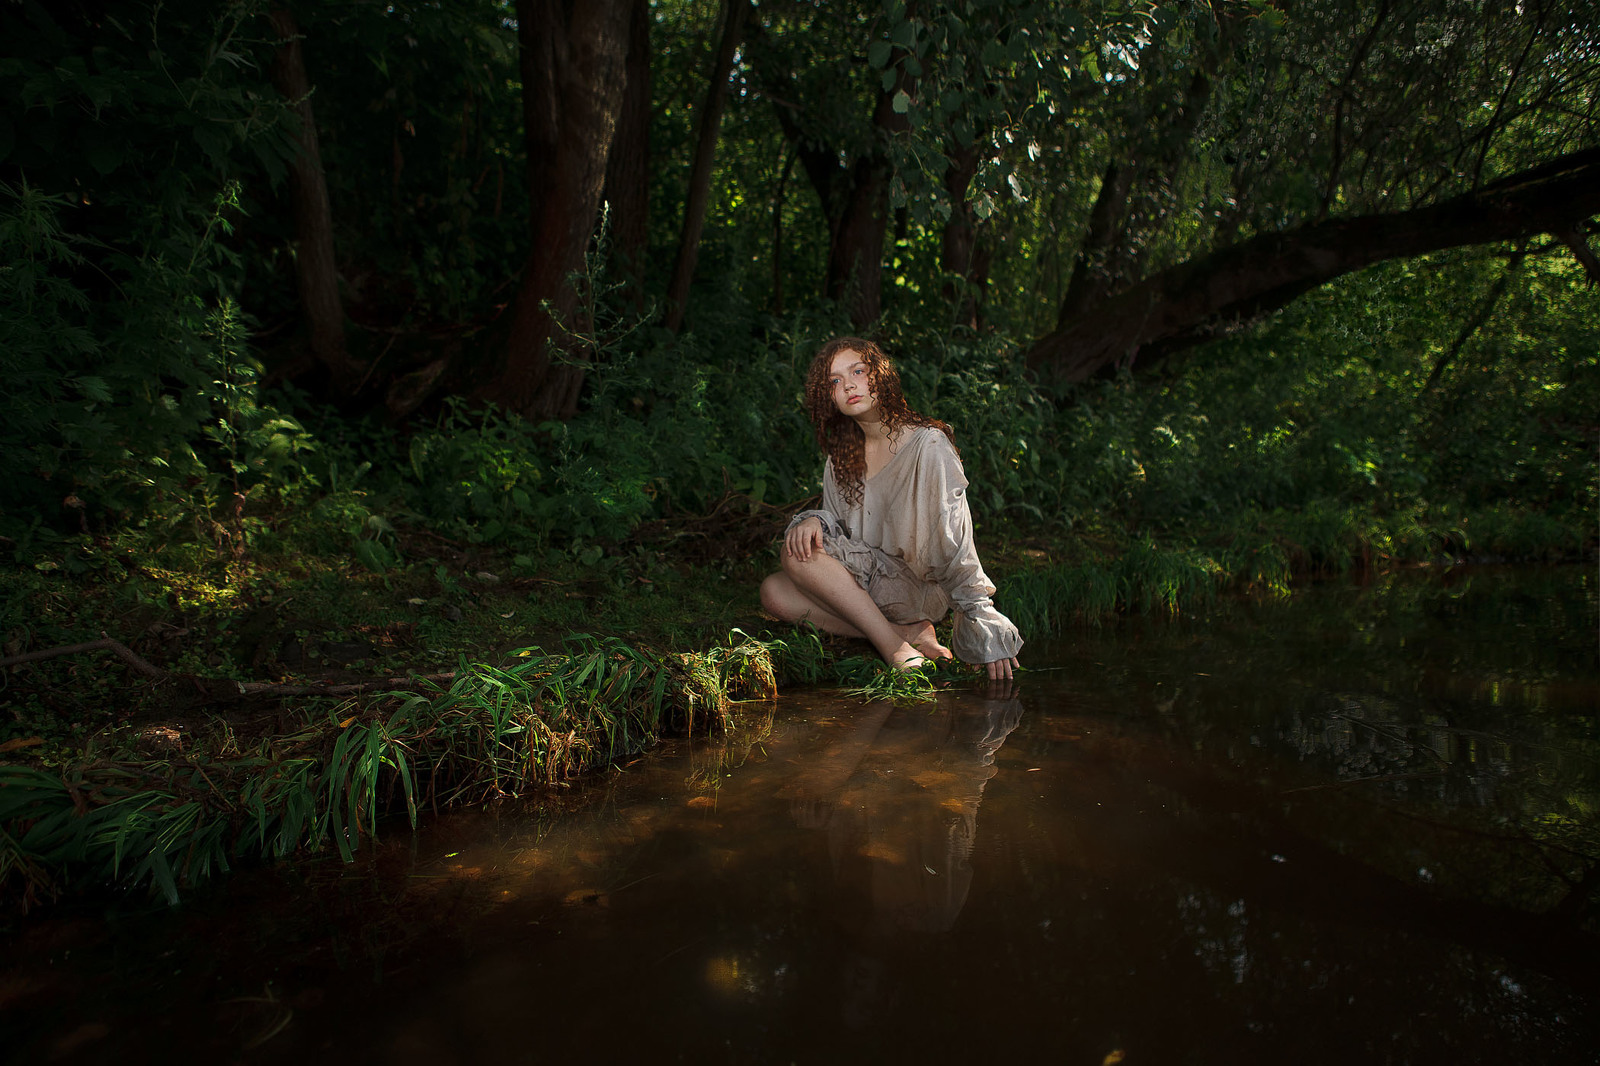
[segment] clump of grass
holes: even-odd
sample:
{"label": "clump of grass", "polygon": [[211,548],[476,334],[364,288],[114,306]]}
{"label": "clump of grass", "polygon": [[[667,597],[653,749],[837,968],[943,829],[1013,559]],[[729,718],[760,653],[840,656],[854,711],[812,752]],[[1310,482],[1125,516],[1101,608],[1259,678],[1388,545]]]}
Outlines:
{"label": "clump of grass", "polygon": [[930,671],[921,668],[898,670],[880,665],[864,683],[846,690],[847,695],[867,702],[885,700],[899,703],[928,701],[935,698],[938,691]]}
{"label": "clump of grass", "polygon": [[348,861],[384,814],[403,810],[414,827],[420,810],[524,794],[642,750],[668,730],[727,728],[737,699],[770,697],[777,689],[772,653],[763,643],[739,634],[709,652],[662,655],[636,649],[614,639],[576,638],[559,654],[524,648],[506,665],[463,662],[448,686],[304,706],[300,727],[259,741],[244,753],[230,734],[181,760],[98,758],[49,771],[35,766],[0,765],[0,889],[26,906],[54,897],[72,881],[150,886],[174,903],[182,885],[196,883],[242,859],[271,858],[333,846]]}

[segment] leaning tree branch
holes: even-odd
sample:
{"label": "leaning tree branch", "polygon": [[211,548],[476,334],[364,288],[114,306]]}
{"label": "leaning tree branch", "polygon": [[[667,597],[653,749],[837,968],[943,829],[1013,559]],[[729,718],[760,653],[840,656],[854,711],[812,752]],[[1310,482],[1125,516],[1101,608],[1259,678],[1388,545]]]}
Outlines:
{"label": "leaning tree branch", "polygon": [[1554,234],[1573,254],[1583,267],[1590,285],[1600,284],[1600,261],[1588,244],[1586,235],[1577,224]]}
{"label": "leaning tree branch", "polygon": [[1101,371],[1197,344],[1213,335],[1219,324],[1244,320],[1283,307],[1302,294],[1333,279],[1382,261],[1415,256],[1454,247],[1519,239],[1543,233],[1565,235],[1600,212],[1600,148],[1590,148],[1504,178],[1477,190],[1433,205],[1395,213],[1331,220],[1277,233],[1262,234],[1163,271],[1063,323],[1032,346],[1027,362],[1037,369],[1053,369],[1069,381],[1082,381]]}

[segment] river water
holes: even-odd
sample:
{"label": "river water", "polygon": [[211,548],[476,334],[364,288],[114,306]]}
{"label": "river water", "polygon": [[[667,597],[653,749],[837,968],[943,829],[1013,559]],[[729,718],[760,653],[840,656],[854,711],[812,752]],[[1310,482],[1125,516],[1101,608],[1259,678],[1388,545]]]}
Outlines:
{"label": "river water", "polygon": [[1073,1063],[1559,1063],[1600,1061],[1600,733],[1600,601],[1592,571],[1489,570],[1318,585],[1283,603],[1228,603],[1206,618],[1125,622],[1027,648],[1028,671],[1013,687],[959,686],[922,705],[863,704],[815,690],[744,707],[740,731],[715,742],[676,742],[573,794],[565,810],[512,806],[435,818],[416,836],[397,828],[352,867],[328,858],[239,874],[169,910],[141,903],[76,905],[21,927],[0,977],[0,1034],[19,1061],[475,1062],[942,1062],[1008,1058]]}

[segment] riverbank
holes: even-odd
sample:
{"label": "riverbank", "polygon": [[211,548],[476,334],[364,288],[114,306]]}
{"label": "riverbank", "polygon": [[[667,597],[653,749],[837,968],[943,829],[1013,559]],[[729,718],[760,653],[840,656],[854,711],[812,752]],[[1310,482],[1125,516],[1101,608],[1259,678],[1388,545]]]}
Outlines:
{"label": "riverbank", "polygon": [[[725,728],[742,700],[771,698],[785,683],[867,684],[877,671],[867,646],[777,626],[761,615],[755,588],[772,561],[763,554],[708,564],[672,536],[553,566],[418,534],[403,549],[410,562],[377,570],[355,558],[303,552],[238,553],[84,538],[3,573],[6,724],[0,730],[0,890],[8,907],[31,907],[71,892],[115,884],[154,891],[168,899],[233,865],[331,849],[349,858],[385,812],[417,818],[450,806],[540,793],[648,750],[662,735]],[[1318,573],[1437,560],[1438,538],[1424,530],[1376,532],[1312,515],[1260,515],[1248,531],[1166,545],[1148,536],[992,537],[984,548],[1003,608],[1035,639],[1122,612],[1179,613],[1202,609],[1221,594],[1286,596],[1293,582]]]}
{"label": "riverbank", "polygon": [[[797,1058],[901,1058],[910,1038],[936,1060],[1073,1046],[1079,1060],[1180,1061],[1210,1047],[1220,1062],[1359,1061],[1364,1047],[1404,1047],[1415,1061],[1473,1063],[1584,1061],[1595,1042],[1596,860],[1600,749],[1591,718],[1600,684],[1592,637],[1599,607],[1592,567],[1419,568],[1304,584],[1289,599],[1225,599],[1201,618],[1132,617],[1029,644],[1034,670],[1007,693],[961,684],[927,704],[865,706],[841,692],[799,688],[737,709],[737,726],[717,738],[669,738],[650,753],[553,795],[427,814],[414,834],[397,817],[348,864],[332,848],[187,889],[176,909],[138,891],[63,902],[7,924],[5,1032],[17,1060],[255,1062],[516,1060],[527,1043],[526,1004],[562,1020],[539,1045],[548,1054],[647,1059],[677,1018],[715,1017],[676,1047],[695,1059],[779,1047]],[[639,1003],[629,1026],[602,1025],[612,1002]],[[1018,1019],[1018,1025],[972,1027],[975,1016]]]}

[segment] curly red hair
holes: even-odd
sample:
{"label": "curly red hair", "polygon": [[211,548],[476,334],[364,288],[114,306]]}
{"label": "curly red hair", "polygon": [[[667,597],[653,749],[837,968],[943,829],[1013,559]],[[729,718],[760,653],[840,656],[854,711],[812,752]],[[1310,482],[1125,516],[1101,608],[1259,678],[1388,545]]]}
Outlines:
{"label": "curly red hair", "polygon": [[874,397],[886,431],[892,436],[907,426],[929,426],[941,430],[954,445],[953,432],[946,423],[920,414],[910,409],[904,397],[898,373],[889,357],[873,342],[858,337],[838,337],[825,344],[813,360],[807,373],[805,387],[806,410],[814,427],[818,445],[832,461],[835,479],[845,501],[852,506],[860,501],[865,470],[864,432],[854,421],[838,410],[834,402],[830,380],[832,364],[839,353],[849,350],[855,351],[866,365],[870,390]]}

